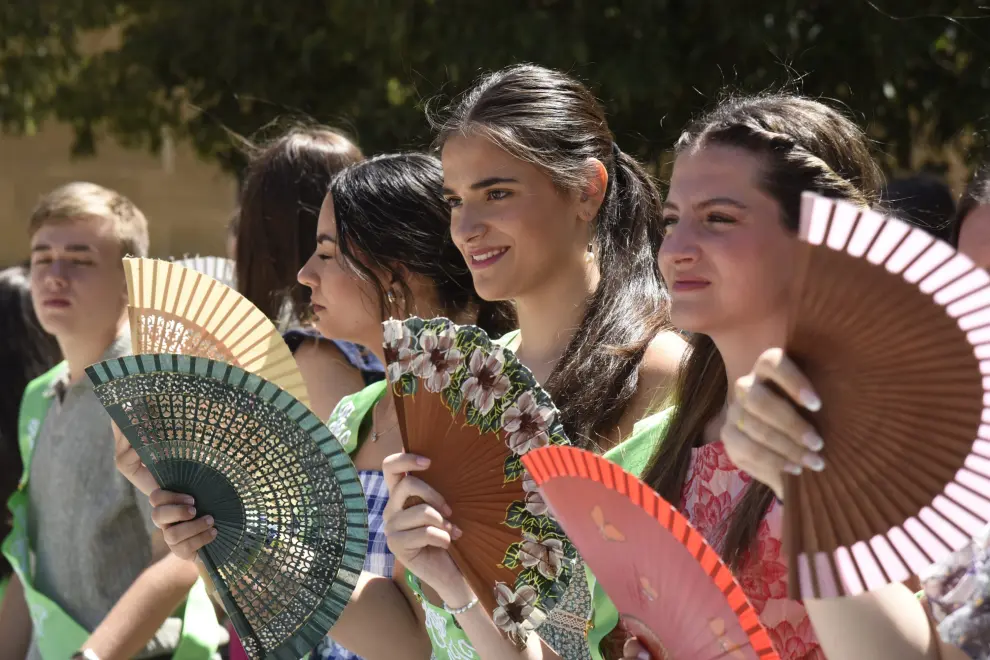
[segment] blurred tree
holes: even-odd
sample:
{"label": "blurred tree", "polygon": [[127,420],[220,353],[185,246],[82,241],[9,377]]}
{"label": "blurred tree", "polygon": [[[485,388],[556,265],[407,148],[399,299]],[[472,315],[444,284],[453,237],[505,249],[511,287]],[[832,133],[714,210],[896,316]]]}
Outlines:
{"label": "blurred tree", "polygon": [[[434,97],[461,92],[480,72],[528,60],[569,71],[590,83],[605,103],[621,148],[652,160],[661,157],[689,117],[715,100],[726,86],[745,93],[783,87],[843,101],[883,144],[892,164],[908,165],[913,141],[923,138],[936,143],[986,128],[990,94],[990,11],[978,0],[755,0],[732,3],[715,0],[338,0],[6,0],[0,8],[0,129],[26,132],[51,115],[75,126],[78,152],[92,151],[94,131],[107,130],[127,144],[158,148],[164,127],[191,141],[200,153],[234,170],[242,163],[231,133],[249,136],[279,116],[304,116],[350,129],[368,152],[421,147],[430,140],[423,107]],[[112,47],[87,51],[78,46],[79,33],[113,27],[119,39]]]}

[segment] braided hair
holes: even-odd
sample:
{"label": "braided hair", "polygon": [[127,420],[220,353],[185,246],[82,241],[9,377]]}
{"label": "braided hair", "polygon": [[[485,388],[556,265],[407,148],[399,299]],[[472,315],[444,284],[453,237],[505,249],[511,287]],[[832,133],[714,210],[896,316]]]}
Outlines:
{"label": "braided hair", "polygon": [[[758,185],[780,205],[783,224],[792,232],[799,226],[801,194],[807,190],[869,206],[878,200],[883,179],[881,171],[871,156],[868,140],[862,130],[845,116],[821,102],[784,94],[730,99],[688,126],[675,145],[678,155],[717,145],[744,149],[761,157],[764,163]],[[652,458],[644,480],[670,502],[679,502],[691,459],[691,450],[702,443],[706,427],[721,412],[729,392],[725,365],[713,341],[707,335],[694,334],[674,388],[673,401],[677,406],[662,442]],[[756,538],[758,528],[775,496],[769,487],[752,481],[733,511],[720,553],[728,564],[735,569]]]}

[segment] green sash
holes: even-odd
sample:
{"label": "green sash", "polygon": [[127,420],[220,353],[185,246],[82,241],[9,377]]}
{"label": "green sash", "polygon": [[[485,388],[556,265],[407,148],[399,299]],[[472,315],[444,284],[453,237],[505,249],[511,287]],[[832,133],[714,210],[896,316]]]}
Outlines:
{"label": "green sash", "polygon": [[[34,637],[41,655],[46,660],[64,660],[83,647],[91,633],[81,626],[57,604],[33,587],[32,552],[29,546],[28,523],[28,499],[27,486],[32,455],[37,437],[51,404],[51,398],[44,396],[54,380],[64,372],[64,362],[28,384],[22,399],[19,418],[19,446],[24,468],[18,489],[10,498],[7,504],[13,518],[12,530],[0,548],[22,584],[24,596],[31,617]],[[192,588],[185,604],[181,641],[173,656],[173,660],[209,660],[214,654],[220,642],[220,632],[215,613],[203,583],[200,579]]]}

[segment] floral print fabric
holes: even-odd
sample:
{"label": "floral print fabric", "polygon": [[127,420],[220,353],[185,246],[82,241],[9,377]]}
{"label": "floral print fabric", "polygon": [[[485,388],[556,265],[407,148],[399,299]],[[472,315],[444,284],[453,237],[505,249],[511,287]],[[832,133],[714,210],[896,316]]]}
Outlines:
{"label": "floral print fabric", "polygon": [[[783,519],[781,506],[774,502],[760,526],[755,547],[745,554],[737,578],[771,636],[772,641],[782,660],[825,660],[805,608],[798,602],[787,599],[787,568],[781,540]],[[744,493],[751,478],[736,467],[727,456],[722,441],[693,449],[692,460],[682,494],[682,512],[713,547],[720,548],[727,532],[732,511]]]}
{"label": "floral print fabric", "polygon": [[990,527],[986,527],[970,546],[952,555],[932,568],[923,578],[924,592],[933,615],[938,624],[938,631],[943,640],[961,649],[973,660],[990,660]]}

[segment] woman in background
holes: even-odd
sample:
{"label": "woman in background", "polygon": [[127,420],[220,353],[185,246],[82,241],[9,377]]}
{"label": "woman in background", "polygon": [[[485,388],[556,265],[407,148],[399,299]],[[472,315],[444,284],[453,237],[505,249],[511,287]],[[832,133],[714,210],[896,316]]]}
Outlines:
{"label": "woman in background", "polygon": [[[23,470],[18,442],[18,419],[22,393],[29,382],[51,369],[61,360],[60,350],[54,338],[42,329],[35,314],[30,295],[28,269],[22,265],[0,270],[0,384],[0,449],[0,540],[5,539],[11,530],[6,501],[17,488]],[[3,592],[12,569],[6,559],[0,556],[0,603],[3,598]]]}
{"label": "woman in background", "polygon": [[347,342],[324,339],[311,324],[310,290],[297,284],[297,272],[316,250],[316,228],[321,205],[334,176],[348,166],[363,160],[363,155],[357,146],[336,131],[325,127],[299,127],[291,129],[262,148],[254,148],[241,191],[235,247],[238,290],[282,330],[306,383],[313,411],[322,419],[326,420],[340,399],[383,377],[383,369],[379,361],[362,347]]}

